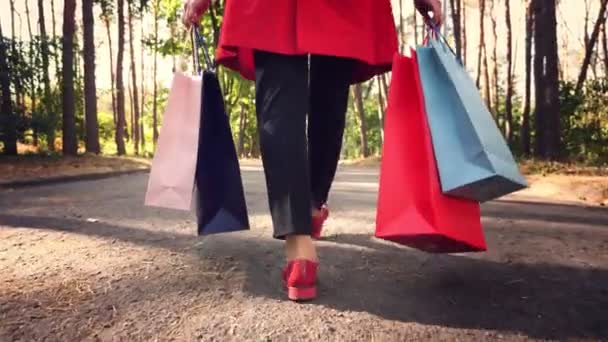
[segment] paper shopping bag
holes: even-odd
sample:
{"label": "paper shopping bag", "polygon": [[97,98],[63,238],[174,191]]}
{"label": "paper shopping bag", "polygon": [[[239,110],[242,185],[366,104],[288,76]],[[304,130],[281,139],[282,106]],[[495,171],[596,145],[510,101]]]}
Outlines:
{"label": "paper shopping bag", "polygon": [[225,111],[224,103],[219,83],[216,74],[211,71],[204,71],[203,76],[203,98],[201,112],[201,133],[199,139],[198,157],[195,181],[196,185],[195,200],[199,235],[204,235],[237,231],[249,229],[248,215],[239,163],[228,117]]}
{"label": "paper shopping bag", "polygon": [[180,73],[175,73],[163,118],[156,149],[152,164],[145,200],[145,205],[182,210],[191,210],[192,202],[199,141],[199,130],[202,99],[202,76],[191,76]]}
{"label": "paper shopping bag", "polygon": [[393,71],[385,120],[385,138],[383,146],[375,236],[384,239],[432,253],[448,253],[482,251],[487,250],[480,220],[480,210],[478,202],[450,197],[443,194],[440,185],[426,116],[415,51],[411,51],[412,57],[396,55],[393,62]]}
{"label": "paper shopping bag", "polygon": [[521,174],[510,150],[472,79],[447,46],[437,39],[430,38],[427,46],[418,47],[417,51],[428,120],[439,171],[442,190],[450,195],[483,202],[497,198],[527,187],[527,182]]}

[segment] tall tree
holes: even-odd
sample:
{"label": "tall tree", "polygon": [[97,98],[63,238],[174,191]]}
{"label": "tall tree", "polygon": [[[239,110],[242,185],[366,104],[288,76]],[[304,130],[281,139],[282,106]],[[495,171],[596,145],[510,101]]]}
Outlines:
{"label": "tall tree", "polygon": [[604,59],[604,76],[608,78],[608,37],[607,30],[608,22],[605,21],[603,25],[602,34],[603,37],[602,42],[603,51]]}
{"label": "tall tree", "polygon": [[[129,102],[128,100],[129,108],[129,115],[130,125],[133,133],[135,130],[135,119],[134,110],[133,91],[131,78],[127,77],[127,86],[126,91],[129,97]],[[131,67],[130,64],[127,73],[127,75],[131,76]],[[128,137],[127,139],[126,138],[127,142],[129,141]],[[128,132],[128,128],[127,126],[127,130]]]}
{"label": "tall tree", "polygon": [[496,0],[491,0],[491,5],[490,18],[492,30],[493,42],[492,58],[493,72],[493,82],[494,104],[494,112],[496,117],[499,121],[503,127],[503,132],[507,133],[504,127],[504,120],[499,120],[500,99],[499,88],[498,58],[497,55],[498,37],[497,30],[496,7]]}
{"label": "tall tree", "polygon": [[461,6],[462,10],[462,45],[463,63],[466,67],[467,63],[467,24],[466,13],[466,1],[464,0],[458,0],[463,2]]}
{"label": "tall tree", "polygon": [[158,65],[157,57],[158,53],[158,32],[159,34],[158,26],[160,7],[160,0],[155,0],[154,5],[154,34],[153,71],[153,144],[156,145],[158,138],[159,134],[158,129],[158,102],[157,98],[158,92],[157,69]]}
{"label": "tall tree", "polygon": [[363,98],[363,93],[361,84],[356,84],[353,88],[353,92],[355,103],[360,129],[361,149],[361,153],[363,157],[368,157],[370,154],[369,146],[367,136],[367,125],[365,115],[364,103]]}
{"label": "tall tree", "polygon": [[492,101],[490,87],[491,89],[491,83],[489,73],[489,69],[487,51],[487,46],[484,41],[484,45],[483,50],[484,50],[483,57],[483,62],[484,78],[485,82],[484,83],[485,96],[487,106],[490,111],[494,113],[493,110],[492,105]]}
{"label": "tall tree", "polygon": [[587,50],[589,43],[589,27],[590,11],[590,7],[589,0],[584,0],[585,13],[584,24],[584,33],[583,31],[584,37],[584,47],[585,51]]}
{"label": "tall tree", "polygon": [[131,71],[131,80],[132,92],[133,120],[132,129],[131,129],[133,137],[133,144],[136,155],[139,155],[140,131],[140,106],[138,93],[137,76],[137,70],[135,60],[134,36],[133,15],[133,1],[127,5],[128,9],[129,40]]}
{"label": "tall tree", "polygon": [[507,31],[507,85],[505,103],[505,116],[506,122],[505,126],[507,139],[509,143],[513,143],[513,133],[512,129],[513,123],[512,97],[514,92],[513,71],[512,33],[511,10],[510,0],[505,0],[505,19]]}
{"label": "tall tree", "polygon": [[4,154],[9,155],[17,155],[17,136],[16,132],[17,128],[17,121],[13,111],[10,86],[10,72],[8,60],[8,48],[2,30],[1,23],[0,25],[0,89],[1,93],[0,112],[0,133],[4,146]]}
{"label": "tall tree", "polygon": [[[15,23],[16,25],[15,14],[17,14],[15,9],[14,0],[9,1],[10,6],[11,18],[11,36],[12,48],[11,57],[13,61],[17,61],[21,58],[20,55],[19,50],[17,47],[17,37]],[[24,96],[22,92],[22,86],[20,77],[14,77],[14,82],[15,94],[17,110],[20,111],[24,108]]]}
{"label": "tall tree", "polygon": [[[590,44],[589,24],[591,12],[591,5],[588,0],[584,0],[585,11],[584,28],[584,49],[586,52]],[[596,71],[597,64],[597,60],[598,54],[592,51],[592,57],[589,64],[590,64],[591,70],[594,78],[597,78],[597,69]]]}
{"label": "tall tree", "polygon": [[240,157],[242,157],[244,152],[244,143],[245,133],[247,121],[247,117],[244,104],[243,106],[242,104],[241,107],[239,117],[239,131],[238,135],[237,154]]}
{"label": "tall tree", "polygon": [[44,0],[38,0],[38,20],[40,33],[41,45],[42,74],[43,88],[42,110],[46,111],[47,127],[46,131],[48,148],[51,152],[55,150],[55,126],[58,120],[57,115],[51,107],[52,101],[51,97],[50,70],[49,72],[50,64],[49,57],[50,53],[49,48],[49,40],[46,29],[46,23],[44,5]]}
{"label": "tall tree", "polygon": [[[145,73],[145,58],[144,53],[145,49],[140,45],[140,49],[141,79],[141,99],[140,116],[139,135],[142,154],[145,154],[145,134],[144,127],[145,105],[146,89],[145,84],[146,80]],[[140,34],[141,42],[144,38],[144,29],[145,23],[144,21],[145,11],[141,11]]]}
{"label": "tall tree", "polygon": [[[30,40],[29,49],[29,58],[30,68],[34,68],[36,64],[36,46],[31,23],[31,18],[29,4],[29,0],[25,0],[25,6],[27,22],[27,26]],[[36,78],[36,72],[31,72],[30,79],[30,90],[31,112],[32,120],[37,116],[37,91]],[[33,145],[38,147],[38,131],[35,124],[33,127]]]}
{"label": "tall tree", "polygon": [[118,48],[116,66],[116,82],[117,104],[117,121],[115,139],[116,139],[117,151],[118,155],[126,155],[125,138],[125,127],[126,123],[125,108],[125,89],[123,79],[123,62],[124,56],[125,34],[124,5],[124,0],[118,0],[118,4],[117,8],[118,14]]}
{"label": "tall tree", "polygon": [[378,84],[378,100],[377,98],[378,106],[378,111],[380,130],[381,143],[383,144],[384,140],[384,133],[385,111],[385,105],[386,107],[385,98],[386,98],[383,94],[382,80],[381,78],[385,75],[379,75],[381,76],[377,76]]}
{"label": "tall tree", "polygon": [[531,155],[531,129],[530,120],[531,104],[532,62],[532,44],[534,33],[534,22],[532,6],[532,0],[527,0],[526,9],[526,15],[525,22],[526,20],[525,41],[525,93],[524,106],[522,116],[521,136],[522,150],[524,155]]}
{"label": "tall tree", "polygon": [[108,41],[109,57],[110,66],[111,96],[113,116],[113,121],[116,126],[117,120],[116,92],[115,85],[115,77],[114,57],[112,40],[111,29],[112,16],[113,6],[113,0],[105,0],[101,2],[101,6],[102,12],[100,17],[104,24]]}
{"label": "tall tree", "polygon": [[404,52],[403,51],[405,44],[404,24],[403,15],[403,0],[399,0],[399,50],[402,54]]}
{"label": "tall tree", "polygon": [[77,142],[75,116],[74,76],[74,49],[75,27],[75,18],[76,0],[64,0],[63,30],[62,45],[62,75],[63,88],[62,97],[63,118],[62,135],[63,151],[64,155],[77,155]]}
{"label": "tall tree", "polygon": [[599,9],[598,17],[595,23],[594,28],[587,44],[584,58],[580,73],[579,74],[576,89],[577,93],[581,91],[587,76],[588,69],[590,65],[594,50],[595,46],[599,36],[600,30],[602,26],[606,20],[606,12],[608,5],[608,0],[601,0],[600,11]]}
{"label": "tall tree", "polygon": [[[51,0],[50,3],[51,3],[52,25],[52,35],[53,43],[57,38],[56,27],[55,6],[55,0]],[[56,77],[59,84],[61,81],[62,74],[61,73],[61,64],[59,58],[59,54],[55,53],[54,55],[55,59]]]}
{"label": "tall tree", "polygon": [[533,0],[533,5],[535,25],[534,32],[535,51],[534,60],[534,69],[536,98],[535,123],[535,155],[540,158],[554,160],[559,158],[561,145],[560,130],[559,86],[558,65],[557,27],[556,16],[556,0]]}
{"label": "tall tree", "polygon": [[461,17],[462,13],[461,8],[461,0],[450,0],[450,6],[453,25],[456,53],[459,60],[461,61],[463,60],[462,55],[462,37],[461,39],[462,31],[461,24],[462,20]]}
{"label": "tall tree", "polygon": [[483,56],[485,48],[485,27],[484,23],[485,19],[485,0],[479,0],[479,12],[480,30],[479,45],[479,49],[477,59],[478,64],[477,67],[477,73],[476,84],[479,89],[481,85],[482,68],[483,60]]}
{"label": "tall tree", "polygon": [[419,32],[418,17],[418,13],[416,9],[414,9],[414,15],[413,13],[414,23],[414,36],[415,44],[418,45],[419,43]]}
{"label": "tall tree", "polygon": [[85,143],[86,151],[91,153],[100,154],[99,132],[97,112],[97,101],[95,71],[96,73],[95,56],[94,25],[93,4],[94,0],[82,0],[83,19],[84,51],[84,84],[85,106],[85,122],[86,128]]}

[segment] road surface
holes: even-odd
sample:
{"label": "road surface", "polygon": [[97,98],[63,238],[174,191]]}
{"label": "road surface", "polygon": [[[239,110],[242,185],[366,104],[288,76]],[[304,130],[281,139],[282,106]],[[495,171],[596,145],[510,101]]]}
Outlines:
{"label": "road surface", "polygon": [[71,341],[80,340],[294,341],[547,340],[608,340],[608,209],[534,202],[516,196],[482,206],[482,212],[489,253],[460,255],[431,255],[373,239],[378,174],[374,168],[341,168],[331,197],[332,216],[325,231],[326,239],[318,244],[321,258],[320,298],[309,305],[286,302],[279,280],[283,263],[282,244],[272,239],[263,176],[258,166],[244,166],[243,173],[252,227],[251,231],[201,238],[195,236],[194,220],[190,214],[142,206],[147,174],[2,191],[0,197],[0,341],[23,340]]}

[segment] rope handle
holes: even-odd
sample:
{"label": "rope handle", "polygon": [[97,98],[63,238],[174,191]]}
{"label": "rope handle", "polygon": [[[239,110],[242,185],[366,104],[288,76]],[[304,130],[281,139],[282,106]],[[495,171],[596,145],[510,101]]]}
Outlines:
{"label": "rope handle", "polygon": [[200,75],[203,71],[200,60],[200,50],[202,49],[203,54],[203,58],[207,67],[203,70],[207,70],[212,72],[216,72],[216,66],[209,52],[209,47],[206,42],[203,36],[200,32],[199,26],[193,26],[191,30],[191,35],[193,54],[193,61],[195,68],[196,72]]}

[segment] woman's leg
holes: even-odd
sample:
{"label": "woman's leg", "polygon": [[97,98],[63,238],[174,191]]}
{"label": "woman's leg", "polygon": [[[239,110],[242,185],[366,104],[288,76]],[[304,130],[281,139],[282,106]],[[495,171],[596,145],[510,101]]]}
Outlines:
{"label": "woman's leg", "polygon": [[310,109],[308,125],[308,148],[309,152],[313,208],[318,210],[327,200],[331,185],[334,179],[341,151],[345,124],[345,118],[348,102],[349,88],[352,77],[355,61],[338,57],[324,56],[312,56],[310,74]]}
{"label": "woman's leg", "polygon": [[258,128],[262,158],[266,177],[269,203],[274,229],[274,237],[287,240],[286,246],[288,261],[296,258],[317,259],[313,243],[310,237],[311,231],[311,196],[306,133],[306,118],[308,110],[308,60],[306,56],[293,56],[257,51],[255,55],[256,75],[256,108],[258,120]]}

